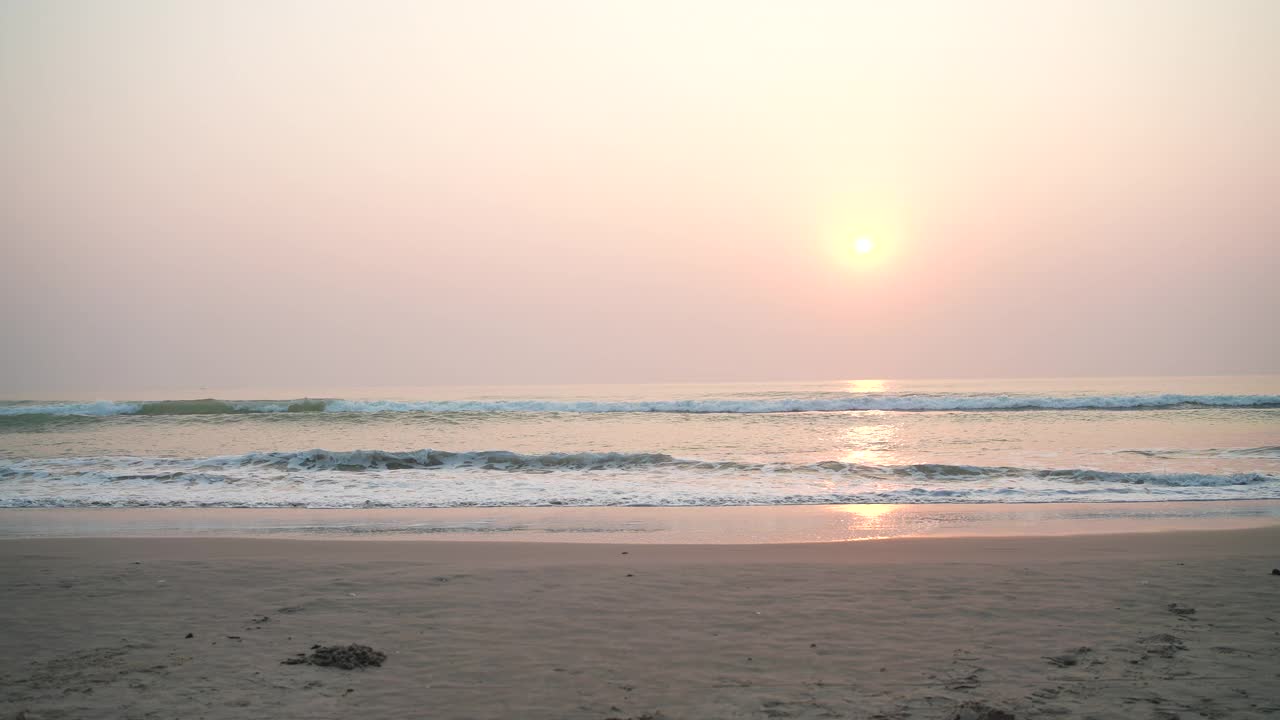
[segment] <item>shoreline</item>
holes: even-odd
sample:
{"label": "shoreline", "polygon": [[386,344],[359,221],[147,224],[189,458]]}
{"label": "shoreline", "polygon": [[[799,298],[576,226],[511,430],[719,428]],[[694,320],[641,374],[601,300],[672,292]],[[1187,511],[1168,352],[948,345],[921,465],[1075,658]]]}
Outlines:
{"label": "shoreline", "polygon": [[222,537],[423,541],[481,541],[631,544],[760,544],[845,542],[898,538],[1027,537],[1243,529],[1280,526],[1280,500],[1107,502],[1101,503],[723,506],[719,507],[545,507],[353,509],[249,508],[48,508],[0,509],[0,540],[23,538]]}
{"label": "shoreline", "polygon": [[402,541],[337,537],[309,538],[264,536],[184,537],[57,537],[0,539],[0,560],[19,558],[71,559],[100,562],[149,561],[201,562],[233,559],[357,563],[401,562],[458,563],[471,568],[534,568],[550,566],[614,566],[618,564],[668,566],[805,564],[846,566],[907,563],[928,566],[944,563],[1006,565],[1076,563],[1218,557],[1228,547],[1280,564],[1280,525],[1264,527],[1059,535],[910,537],[886,538],[876,542],[822,542],[690,544],[671,543],[621,548],[617,543],[501,540]]}

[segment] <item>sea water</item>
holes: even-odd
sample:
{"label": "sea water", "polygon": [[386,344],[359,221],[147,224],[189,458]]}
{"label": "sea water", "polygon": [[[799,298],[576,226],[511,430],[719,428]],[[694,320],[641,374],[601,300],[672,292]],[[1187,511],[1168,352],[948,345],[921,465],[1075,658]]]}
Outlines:
{"label": "sea water", "polygon": [[1280,376],[1019,380],[862,380],[792,383],[508,387],[186,390],[107,398],[21,399],[0,402],[0,507],[279,507],[335,508],[581,506],[704,506],[854,503],[1006,503],[1280,499]]}

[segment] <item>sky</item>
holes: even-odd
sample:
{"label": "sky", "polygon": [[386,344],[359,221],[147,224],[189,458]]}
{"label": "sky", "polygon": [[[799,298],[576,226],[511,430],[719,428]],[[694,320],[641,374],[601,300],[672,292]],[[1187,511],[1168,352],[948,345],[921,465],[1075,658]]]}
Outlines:
{"label": "sky", "polygon": [[[14,397],[204,386],[397,385],[1280,373],[1280,3],[1264,0],[693,1],[123,0],[0,0],[0,393]],[[875,245],[865,255],[851,249],[858,237]]]}

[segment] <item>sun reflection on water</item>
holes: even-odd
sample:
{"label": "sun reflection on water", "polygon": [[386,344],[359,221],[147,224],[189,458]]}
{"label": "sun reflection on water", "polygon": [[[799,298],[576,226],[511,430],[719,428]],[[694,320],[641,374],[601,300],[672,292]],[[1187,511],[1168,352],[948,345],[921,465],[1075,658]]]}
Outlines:
{"label": "sun reflection on water", "polygon": [[889,424],[868,424],[850,427],[844,432],[839,444],[844,448],[840,458],[842,462],[854,464],[881,465],[893,464],[897,427]]}
{"label": "sun reflection on water", "polygon": [[902,505],[892,504],[848,504],[833,506],[834,511],[860,516],[870,524],[881,524],[884,517],[902,508]]}
{"label": "sun reflection on water", "polygon": [[830,510],[835,514],[843,528],[843,539],[847,541],[856,541],[888,538],[903,534],[903,521],[909,516],[897,513],[906,506],[893,504],[848,504],[829,506]]}

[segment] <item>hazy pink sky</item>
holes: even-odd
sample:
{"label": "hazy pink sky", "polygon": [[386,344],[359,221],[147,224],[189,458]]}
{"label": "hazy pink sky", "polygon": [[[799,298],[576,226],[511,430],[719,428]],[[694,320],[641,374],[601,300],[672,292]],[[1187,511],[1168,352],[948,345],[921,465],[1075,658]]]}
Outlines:
{"label": "hazy pink sky", "polygon": [[[964,2],[674,2],[108,1],[0,0],[0,393],[23,396],[136,388],[327,383],[343,385],[1277,372],[1280,365],[1280,3],[1269,0],[1139,0]],[[877,250],[855,258],[844,247],[861,234],[874,238]]]}

